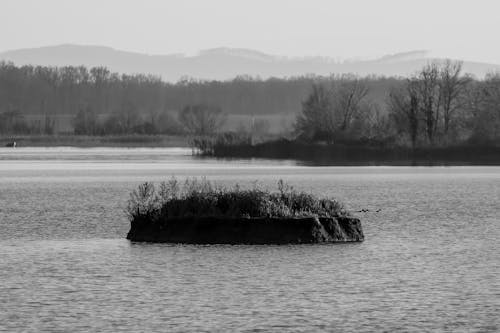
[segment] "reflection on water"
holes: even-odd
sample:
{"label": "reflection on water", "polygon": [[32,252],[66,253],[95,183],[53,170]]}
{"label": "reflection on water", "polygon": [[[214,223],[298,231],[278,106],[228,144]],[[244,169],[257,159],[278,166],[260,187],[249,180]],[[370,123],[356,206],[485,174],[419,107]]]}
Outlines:
{"label": "reflection on water", "polygon": [[[191,158],[188,154],[161,149],[37,149],[0,151],[0,331],[257,331],[373,331],[392,330],[495,331],[500,330],[500,262],[497,245],[499,237],[500,167],[413,168],[409,167],[296,167],[293,162],[241,161],[221,161]],[[143,180],[162,180],[173,175],[182,178],[186,176],[206,176],[220,183],[250,186],[256,179],[264,186],[273,188],[278,178],[282,178],[298,188],[338,197],[354,210],[369,209],[368,213],[360,214],[367,239],[362,244],[282,246],[202,246],[135,244],[124,240],[129,225],[122,209],[130,190]]]}

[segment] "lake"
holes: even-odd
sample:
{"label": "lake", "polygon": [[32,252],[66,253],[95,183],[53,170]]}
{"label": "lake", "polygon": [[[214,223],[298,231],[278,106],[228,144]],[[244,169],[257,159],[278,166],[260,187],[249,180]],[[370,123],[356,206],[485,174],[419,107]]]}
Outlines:
{"label": "lake", "polygon": [[[220,160],[192,157],[187,149],[59,148],[0,149],[0,331],[38,332],[43,331],[126,331],[191,332],[212,331],[242,332],[381,331],[500,331],[500,167],[322,167],[304,166],[292,161],[244,160]],[[355,213],[362,221],[366,239],[364,243],[348,244],[276,246],[205,246],[131,243],[124,238],[130,226],[124,211],[130,191],[142,182],[167,180],[173,176],[179,179],[204,176],[220,184],[250,186],[256,182],[272,190],[280,178],[299,189],[340,199],[352,211],[369,210],[364,213]]]}

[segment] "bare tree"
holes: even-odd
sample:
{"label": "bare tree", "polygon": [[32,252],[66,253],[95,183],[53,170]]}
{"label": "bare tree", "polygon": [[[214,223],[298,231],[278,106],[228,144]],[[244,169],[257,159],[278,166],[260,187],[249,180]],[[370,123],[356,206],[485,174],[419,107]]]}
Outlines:
{"label": "bare tree", "polygon": [[430,63],[423,68],[414,79],[416,91],[418,93],[419,105],[420,110],[423,116],[427,137],[430,144],[433,145],[440,115],[440,106],[441,100],[439,92],[439,68],[437,63]]}
{"label": "bare tree", "polygon": [[28,127],[25,121],[24,116],[19,109],[13,109],[4,112],[0,112],[0,134],[23,133],[28,133],[30,129]]}
{"label": "bare tree", "polygon": [[97,115],[93,111],[89,105],[85,106],[82,105],[80,108],[73,121],[74,129],[74,133],[78,135],[95,135],[97,132]]}
{"label": "bare tree", "polygon": [[361,104],[368,92],[368,88],[362,80],[357,77],[350,75],[343,75],[338,83],[336,88],[333,93],[336,112],[340,119],[340,130],[345,131],[348,129],[354,117],[356,116],[360,109]]}
{"label": "bare tree", "polygon": [[109,82],[111,76],[111,72],[105,67],[94,67],[90,69],[90,79],[93,84],[94,90],[95,109],[98,113],[102,113],[108,110],[107,86]]}
{"label": "bare tree", "polygon": [[323,85],[317,83],[312,85],[312,91],[304,102],[302,102],[302,113],[298,115],[295,128],[309,139],[325,139],[330,140],[334,131],[333,109],[330,95]]}
{"label": "bare tree", "polygon": [[490,139],[500,139],[500,73],[488,74],[485,79],[483,92],[484,96],[484,106],[483,113],[488,121],[489,133]]}
{"label": "bare tree", "polygon": [[199,135],[211,135],[218,132],[224,123],[226,118],[221,109],[217,107],[199,104],[199,105],[186,106],[179,114],[179,121],[190,134]]}
{"label": "bare tree", "polygon": [[419,123],[419,109],[418,86],[418,81],[415,79],[409,79],[406,83],[406,87],[399,89],[394,89],[389,95],[389,100],[388,102],[391,114],[395,119],[397,123],[402,123],[409,135],[413,149],[415,149],[418,137]]}
{"label": "bare tree", "polygon": [[351,75],[344,75],[338,79],[333,78],[334,83],[330,89],[326,89],[324,85],[319,83],[313,84],[311,92],[306,100],[302,104],[302,112],[297,118],[296,126],[299,131],[309,139],[332,141],[336,136],[338,132],[347,131],[354,120],[361,110],[362,103],[368,92],[368,89],[363,81],[356,77]]}
{"label": "bare tree", "polygon": [[447,135],[454,115],[458,109],[464,106],[464,99],[462,98],[471,80],[469,76],[461,76],[462,62],[453,62],[447,59],[439,71],[439,90],[443,113],[444,134]]}

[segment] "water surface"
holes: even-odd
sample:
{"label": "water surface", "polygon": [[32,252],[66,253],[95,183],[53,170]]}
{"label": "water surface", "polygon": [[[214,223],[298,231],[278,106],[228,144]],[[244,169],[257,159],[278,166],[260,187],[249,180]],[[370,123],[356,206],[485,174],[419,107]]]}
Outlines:
{"label": "water surface", "polygon": [[[0,149],[0,331],[110,331],[167,331],[171,332],[202,331],[394,331],[498,331],[500,327],[500,258],[497,244],[500,237],[500,167],[305,167],[290,161],[242,160],[230,161],[192,158],[189,150],[101,148],[96,149],[54,148]],[[280,246],[204,246],[131,243],[124,239],[129,226],[123,209],[131,189],[144,180],[161,181],[173,176],[179,178],[205,176],[221,184],[251,186],[255,181],[272,189],[280,178],[301,189],[339,198],[353,211],[368,209],[368,213],[356,213],[363,221],[366,241],[359,244]]]}

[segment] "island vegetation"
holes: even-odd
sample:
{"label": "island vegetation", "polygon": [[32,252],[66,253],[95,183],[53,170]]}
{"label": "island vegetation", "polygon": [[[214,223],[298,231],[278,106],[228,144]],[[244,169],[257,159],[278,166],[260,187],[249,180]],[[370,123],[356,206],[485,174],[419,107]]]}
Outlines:
{"label": "island vegetation", "polygon": [[312,194],[296,190],[279,180],[277,192],[271,192],[255,186],[249,189],[242,189],[237,185],[232,188],[219,186],[206,180],[189,179],[182,185],[174,177],[170,181],[161,183],[157,189],[152,183],[144,183],[132,192],[127,207],[127,213],[131,222],[131,229],[127,237],[132,240],[197,243],[307,243],[342,241],[359,241],[364,239],[359,220],[351,216],[338,201],[327,198],[319,198]]}

